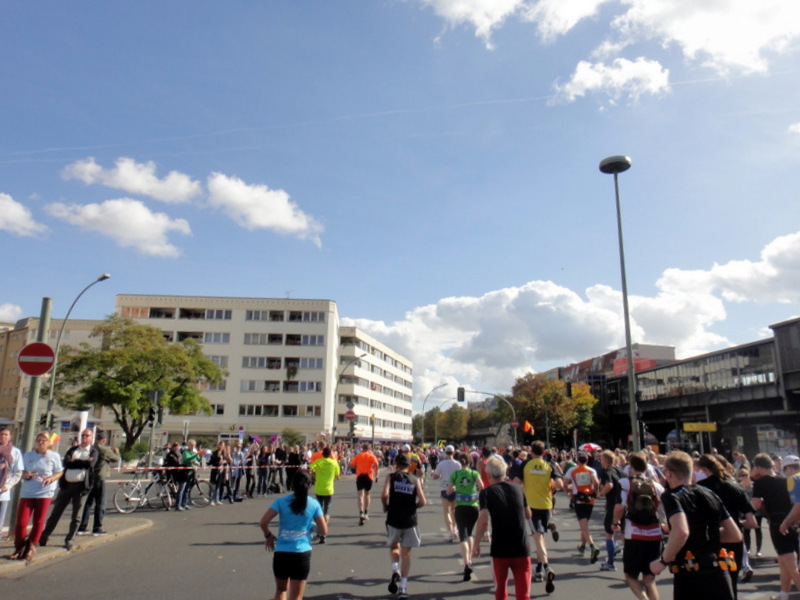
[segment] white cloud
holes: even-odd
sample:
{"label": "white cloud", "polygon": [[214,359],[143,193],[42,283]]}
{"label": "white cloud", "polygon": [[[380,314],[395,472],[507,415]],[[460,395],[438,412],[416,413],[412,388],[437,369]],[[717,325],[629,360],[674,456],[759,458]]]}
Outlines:
{"label": "white cloud", "polygon": [[186,235],[191,233],[189,225],[184,219],[172,219],[164,213],[154,213],[140,201],[128,198],[106,200],[102,204],[68,205],[61,203],[50,204],[46,208],[49,214],[68,223],[79,226],[83,231],[94,231],[111,238],[120,246],[134,248],[142,254],[153,256],[175,257],[180,255],[181,251],[167,240],[167,232],[174,231]]}
{"label": "white cloud", "polygon": [[482,39],[487,48],[492,48],[491,37],[492,32],[503,24],[505,20],[516,13],[521,9],[528,8],[529,3],[524,0],[419,0],[425,5],[432,7],[435,13],[446,21],[451,28],[464,24],[468,24],[474,27],[476,36]]}
{"label": "white cloud", "polygon": [[19,319],[22,314],[22,308],[16,305],[5,303],[0,305],[0,321],[5,322],[15,322]]}
{"label": "white cloud", "polygon": [[218,173],[213,173],[208,179],[209,201],[211,206],[219,208],[235,222],[248,230],[263,229],[270,229],[281,233],[294,235],[302,239],[311,239],[319,248],[321,245],[320,234],[324,228],[310,216],[303,212],[284,190],[273,190],[265,185],[248,184],[236,177],[231,177]]}
{"label": "white cloud", "polygon": [[119,157],[113,169],[104,169],[91,157],[71,164],[62,171],[62,177],[67,180],[78,179],[89,185],[100,184],[110,188],[122,190],[129,193],[144,195],[164,202],[179,203],[188,201],[202,192],[202,187],[200,183],[191,179],[188,175],[171,170],[162,180],[156,176],[156,166],[154,162],[136,163],[132,158]]}
{"label": "white cloud", "polygon": [[800,123],[793,123],[795,124],[791,124],[788,128],[788,132],[792,134],[800,134]]}
{"label": "white cloud", "polygon": [[603,92],[608,94],[615,100],[624,93],[636,101],[642,94],[661,94],[669,91],[669,71],[656,62],[639,57],[634,62],[623,58],[617,58],[610,65],[580,61],[570,80],[564,84],[555,84],[556,98],[570,102],[591,92]]}
{"label": "white cloud", "polygon": [[29,209],[22,204],[16,201],[8,194],[0,193],[0,230],[5,231],[20,236],[33,236],[44,232],[48,229],[34,220]]}
{"label": "white cloud", "polygon": [[687,59],[693,61],[698,60],[703,64],[723,73],[733,68],[746,72],[765,72],[768,67],[768,54],[792,51],[792,44],[800,34],[800,3],[789,0],[719,0],[712,2],[698,2],[694,0],[622,0],[631,7],[625,14],[614,20],[613,25],[625,41],[631,43],[643,39],[658,39],[664,45],[677,44]]}
{"label": "white cloud", "polygon": [[535,22],[541,38],[545,41],[551,41],[558,36],[568,33],[577,23],[586,18],[594,17],[597,13],[600,6],[612,0],[540,0],[530,5],[524,15],[524,19]]}
{"label": "white cloud", "polygon": [[[444,298],[435,304],[417,308],[406,314],[403,320],[390,324],[367,320],[342,319],[345,323],[355,325],[388,344],[426,369],[414,375],[422,395],[443,381],[452,383],[452,389],[441,393],[453,395],[457,384],[492,392],[507,392],[516,377],[532,370],[539,371],[587,359],[624,346],[621,292],[604,285],[591,286],[582,295],[549,281],[532,281],[522,286],[493,291],[479,297]],[[677,358],[685,358],[730,345],[730,341],[713,331],[713,327],[726,319],[725,302],[779,303],[800,301],[800,232],[776,238],[764,248],[759,261],[739,260],[701,270],[667,269],[657,282],[658,293],[651,297],[629,296],[633,343],[675,346]]]}

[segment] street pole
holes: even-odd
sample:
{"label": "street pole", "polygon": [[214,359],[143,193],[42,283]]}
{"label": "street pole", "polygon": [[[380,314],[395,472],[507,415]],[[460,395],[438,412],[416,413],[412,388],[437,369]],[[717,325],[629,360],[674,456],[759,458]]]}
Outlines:
{"label": "street pole", "polygon": [[614,180],[619,251],[625,334],[625,339],[627,359],[627,374],[629,405],[629,412],[633,450],[637,451],[641,450],[641,445],[636,400],[636,382],[632,350],[631,331],[624,252],[622,222],[618,180],[618,174],[628,170],[633,163],[628,156],[613,156],[602,160],[599,166],[600,171],[607,174],[613,174]]}
{"label": "street pole", "polygon": [[104,273],[83,289],[72,302],[63,320],[57,336],[56,343],[54,350],[55,357],[52,369],[45,418],[45,423],[49,424],[52,411],[56,381],[57,369],[59,357],[59,353],[62,337],[69,318],[74,307],[83,294],[90,288],[96,284],[110,278],[110,274]]}
{"label": "street pole", "polygon": [[422,426],[422,434],[421,438],[422,444],[424,447],[425,437],[425,406],[428,400],[433,393],[439,389],[448,385],[446,382],[444,382],[433,388],[426,396],[423,401],[422,410],[422,419],[423,417]]}

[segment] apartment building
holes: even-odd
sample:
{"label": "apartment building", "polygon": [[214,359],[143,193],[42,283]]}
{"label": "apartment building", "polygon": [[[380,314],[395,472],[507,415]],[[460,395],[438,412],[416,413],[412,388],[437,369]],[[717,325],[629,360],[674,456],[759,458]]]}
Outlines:
{"label": "apartment building", "polygon": [[[18,356],[23,347],[37,340],[40,319],[36,316],[19,320],[11,326],[0,327],[0,418],[21,423],[26,417],[28,393],[33,379],[20,371],[17,361]],[[103,321],[95,320],[68,320],[61,339],[61,349],[68,345],[77,346],[83,343],[94,344],[98,341],[90,337],[91,331]],[[51,319],[45,338],[45,342],[55,349],[59,331],[63,323],[62,319]],[[72,416],[72,411],[65,411],[55,404],[53,412],[57,421],[69,427],[69,421]],[[47,395],[43,394],[39,402],[39,415],[34,416],[37,420],[46,410]],[[93,417],[99,418],[101,413],[97,412]],[[42,377],[47,378],[51,374],[47,374]]]}
{"label": "apartment building", "polygon": [[351,435],[349,416],[353,416],[352,435],[358,439],[374,437],[378,440],[411,440],[411,426],[413,370],[409,360],[354,327],[340,327],[336,303],[330,300],[142,295],[117,295],[115,309],[118,314],[161,329],[169,342],[192,338],[201,344],[206,356],[228,372],[224,383],[202,390],[213,406],[210,415],[165,415],[161,432],[174,439],[184,435],[213,437],[225,439],[253,436],[269,439],[288,428],[298,431],[309,441],[320,437],[346,439]]}

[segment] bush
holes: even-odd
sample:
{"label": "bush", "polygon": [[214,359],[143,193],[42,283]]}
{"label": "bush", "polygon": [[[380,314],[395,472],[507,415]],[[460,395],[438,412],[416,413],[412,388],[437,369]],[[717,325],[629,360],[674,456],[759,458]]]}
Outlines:
{"label": "bush", "polygon": [[124,448],[120,449],[120,454],[123,461],[127,462],[132,461],[136,461],[149,453],[149,444],[143,441],[139,441],[130,448]]}

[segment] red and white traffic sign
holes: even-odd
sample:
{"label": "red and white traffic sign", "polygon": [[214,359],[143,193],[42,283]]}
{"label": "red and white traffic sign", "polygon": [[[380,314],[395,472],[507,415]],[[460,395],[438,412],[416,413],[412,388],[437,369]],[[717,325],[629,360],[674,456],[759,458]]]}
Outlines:
{"label": "red and white traffic sign", "polygon": [[513,420],[512,420],[510,424],[512,428],[518,428],[519,425],[519,421],[515,419]]}
{"label": "red and white traffic sign", "polygon": [[345,419],[349,421],[353,421],[355,418],[355,412],[351,410],[348,410],[345,414]]}
{"label": "red and white traffic sign", "polygon": [[21,350],[18,356],[18,366],[23,373],[30,376],[40,376],[46,373],[53,367],[55,360],[55,355],[53,350],[48,344],[40,342],[35,342],[27,345]]}

